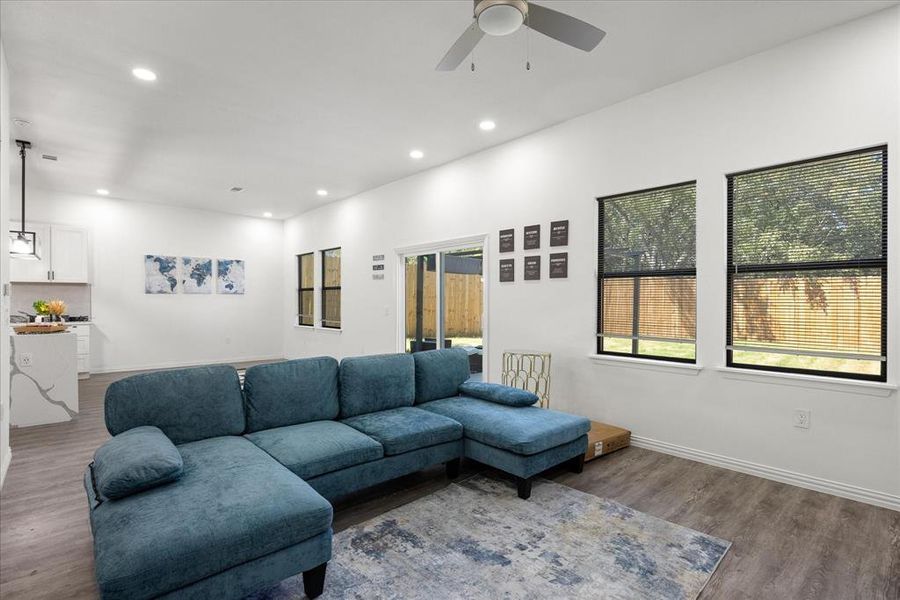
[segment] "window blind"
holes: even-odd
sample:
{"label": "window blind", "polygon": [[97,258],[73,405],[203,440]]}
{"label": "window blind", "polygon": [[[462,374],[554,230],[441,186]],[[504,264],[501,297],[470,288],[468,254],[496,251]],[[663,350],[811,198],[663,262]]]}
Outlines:
{"label": "window blind", "polygon": [[696,186],[694,181],[664,187],[599,198],[597,352],[695,363],[696,309]]}
{"label": "window blind", "polygon": [[297,256],[298,264],[298,324],[305,326],[314,326],[314,254],[311,252],[303,254]]}
{"label": "window blind", "polygon": [[321,300],[322,314],[322,327],[331,328],[341,328],[341,248],[333,248],[322,251],[322,296]]}
{"label": "window blind", "polygon": [[735,174],[728,176],[728,247],[727,364],[733,366],[886,381],[887,229],[887,148],[879,147]]}

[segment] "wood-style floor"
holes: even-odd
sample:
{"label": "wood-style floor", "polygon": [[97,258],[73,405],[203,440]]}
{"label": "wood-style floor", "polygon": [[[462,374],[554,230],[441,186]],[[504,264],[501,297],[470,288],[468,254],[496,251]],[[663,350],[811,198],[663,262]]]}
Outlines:
{"label": "wood-style floor", "polygon": [[[583,474],[554,471],[545,476],[580,490],[612,499],[652,515],[732,541],[733,545],[701,596],[705,599],[900,599],[900,512],[879,508],[637,448],[629,448],[586,464]],[[128,374],[96,375],[80,384],[81,414],[69,423],[12,430],[13,460],[0,496],[0,595],[4,600],[29,599],[96,598],[91,540],[81,476],[95,449],[108,437],[103,424],[102,398],[109,383]],[[370,489],[336,505],[335,530],[341,530],[448,485],[440,467]],[[469,473],[479,467],[469,464],[465,468]]]}

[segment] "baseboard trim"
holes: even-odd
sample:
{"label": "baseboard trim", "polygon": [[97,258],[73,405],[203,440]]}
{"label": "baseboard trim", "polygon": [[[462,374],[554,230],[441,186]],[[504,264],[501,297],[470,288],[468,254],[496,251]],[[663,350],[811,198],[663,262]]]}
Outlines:
{"label": "baseboard trim", "polygon": [[11,463],[11,448],[8,446],[0,459],[0,488],[2,488],[9,467]]}
{"label": "baseboard trim", "polygon": [[223,360],[219,359],[215,359],[195,361],[177,361],[164,363],[146,364],[100,368],[92,368],[90,374],[99,374],[166,369],[211,365],[240,363],[247,362],[278,360],[284,360],[283,355],[270,355],[272,356],[252,357],[241,357]]}
{"label": "baseboard trim", "polygon": [[651,450],[776,481],[861,502],[893,510],[900,511],[900,496],[782,469],[674,444],[640,436],[632,435],[631,442],[633,446]]}

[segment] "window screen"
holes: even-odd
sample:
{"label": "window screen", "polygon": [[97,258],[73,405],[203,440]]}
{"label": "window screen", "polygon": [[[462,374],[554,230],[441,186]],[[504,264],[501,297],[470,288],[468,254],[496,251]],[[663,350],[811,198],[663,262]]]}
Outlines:
{"label": "window screen", "polygon": [[730,175],[728,179],[728,248],[727,365],[740,367],[879,380],[886,380],[887,222],[887,148],[882,147]]}
{"label": "window screen", "polygon": [[298,264],[298,324],[305,326],[312,326],[314,322],[314,254],[312,252],[303,254],[297,256]]}
{"label": "window screen", "polygon": [[341,328],[341,248],[334,248],[322,251],[322,327]]}
{"label": "window screen", "polygon": [[598,307],[597,352],[603,354],[613,354],[691,362],[695,362],[696,308],[695,226],[696,220],[696,186],[694,181],[670,186],[607,197],[599,198]]}

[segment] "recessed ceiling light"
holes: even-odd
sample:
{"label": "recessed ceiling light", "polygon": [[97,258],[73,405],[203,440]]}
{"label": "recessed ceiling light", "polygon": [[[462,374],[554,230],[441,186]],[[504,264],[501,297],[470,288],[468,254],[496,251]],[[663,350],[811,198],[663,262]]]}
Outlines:
{"label": "recessed ceiling light", "polygon": [[416,149],[412,149],[409,154],[410,158],[417,160],[421,159],[425,156],[424,155],[423,151]]}
{"label": "recessed ceiling light", "polygon": [[244,188],[239,186],[235,186],[229,189],[232,192],[239,192],[243,191]]}
{"label": "recessed ceiling light", "polygon": [[132,74],[137,78],[146,81],[154,81],[157,79],[157,75],[152,71],[148,69],[141,67],[137,67],[132,70]]}
{"label": "recessed ceiling light", "polygon": [[263,215],[266,218],[271,218],[273,215],[273,213],[269,212],[264,212]]}
{"label": "recessed ceiling light", "polygon": [[328,195],[328,191],[324,189],[318,189],[316,192],[317,195],[321,197],[324,197]]}
{"label": "recessed ceiling light", "polygon": [[106,196],[110,194],[109,190],[101,188],[96,190],[96,193],[100,195]]}
{"label": "recessed ceiling light", "polygon": [[484,131],[491,131],[495,129],[496,125],[495,121],[489,120],[484,120],[479,123],[479,128]]}

